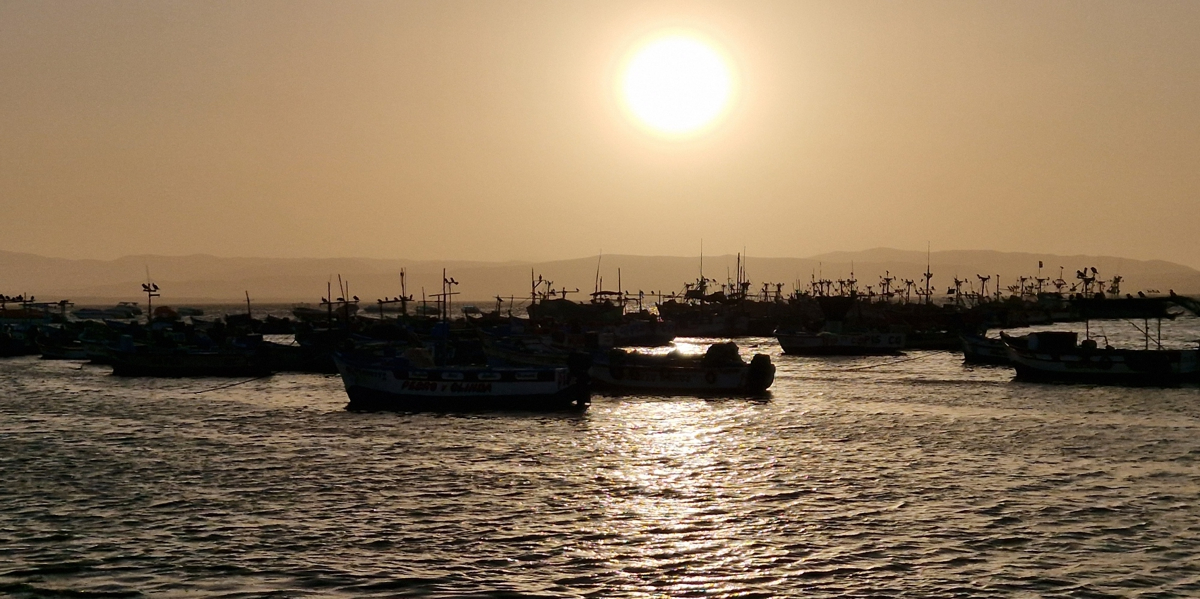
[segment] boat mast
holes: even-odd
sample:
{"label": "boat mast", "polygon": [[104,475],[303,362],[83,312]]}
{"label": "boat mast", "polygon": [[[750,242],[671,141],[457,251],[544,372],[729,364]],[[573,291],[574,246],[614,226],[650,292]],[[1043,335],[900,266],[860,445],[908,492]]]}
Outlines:
{"label": "boat mast", "polygon": [[400,271],[400,280],[402,289],[402,293],[400,298],[401,304],[402,315],[407,317],[407,302],[411,299],[407,296],[406,289],[406,269],[402,268]]}
{"label": "boat mast", "polygon": [[931,301],[932,296],[930,287],[932,275],[931,270],[931,243],[927,241],[927,267],[924,274],[925,282],[925,303],[928,305]]}
{"label": "boat mast", "polygon": [[600,269],[602,258],[602,248],[598,254],[598,258],[596,270],[594,278],[594,288],[593,299],[595,299],[600,290],[602,282],[600,275]]}

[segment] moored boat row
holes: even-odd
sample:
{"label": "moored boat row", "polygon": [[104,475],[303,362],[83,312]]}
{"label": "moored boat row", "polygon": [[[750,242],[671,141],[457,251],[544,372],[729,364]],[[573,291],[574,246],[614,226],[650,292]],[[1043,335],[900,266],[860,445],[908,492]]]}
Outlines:
{"label": "moored boat row", "polygon": [[[646,311],[624,321],[624,309],[609,302],[609,292],[598,292],[591,303],[575,304],[543,296],[525,319],[493,312],[470,308],[458,319],[450,318],[449,289],[442,289],[435,318],[407,314],[407,297],[379,301],[379,317],[357,314],[357,298],[323,299],[322,308],[295,309],[299,322],[253,318],[248,300],[246,313],[204,320],[196,309],[188,321],[179,311],[157,305],[146,319],[87,319],[92,313],[75,311],[76,320],[65,319],[67,301],[39,308],[24,298],[21,310],[6,310],[0,323],[0,355],[40,354],[47,359],[85,359],[112,366],[114,375],[164,377],[259,377],[282,371],[338,373],[342,378],[353,409],[451,410],[470,409],[554,409],[586,407],[592,390],[661,395],[763,396],[774,385],[775,367],[767,353],[743,354],[733,342],[718,340],[670,347],[673,328]],[[816,296],[819,318],[803,326],[781,327],[774,332],[782,354],[799,357],[895,355],[913,347],[942,348],[951,332],[961,341],[965,363],[1009,364],[1020,380],[1147,384],[1175,384],[1197,380],[1197,350],[1151,348],[1148,323],[1144,349],[1116,349],[1063,333],[1039,332],[1021,336],[1004,334],[998,339],[943,324],[914,326],[878,319],[852,290],[848,295]],[[1080,301],[1080,314],[1123,315],[1174,319],[1171,305],[1194,313],[1199,303],[1172,293],[1170,297]],[[283,329],[294,333],[292,344],[267,341],[262,334]],[[131,303],[108,309],[129,316],[136,307]],[[400,302],[400,313],[388,318],[383,306]],[[148,298],[158,297],[158,286],[143,286]],[[913,306],[913,314],[930,313],[931,307]]]}

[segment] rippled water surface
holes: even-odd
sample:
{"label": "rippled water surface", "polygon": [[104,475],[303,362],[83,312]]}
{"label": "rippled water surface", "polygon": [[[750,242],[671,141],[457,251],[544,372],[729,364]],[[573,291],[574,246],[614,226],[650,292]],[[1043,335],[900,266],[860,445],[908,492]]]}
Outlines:
{"label": "rippled water surface", "polygon": [[0,592],[21,596],[641,596],[1200,597],[1200,390],[1031,385],[1012,382],[1010,369],[963,367],[960,354],[913,352],[902,358],[807,359],[782,356],[772,339],[742,341],[745,351],[771,353],[780,370],[771,398],[764,400],[597,396],[584,415],[424,415],[347,413],[340,378],[288,373],[217,390],[235,380],[144,380],[115,378],[103,367],[23,358],[0,361]]}

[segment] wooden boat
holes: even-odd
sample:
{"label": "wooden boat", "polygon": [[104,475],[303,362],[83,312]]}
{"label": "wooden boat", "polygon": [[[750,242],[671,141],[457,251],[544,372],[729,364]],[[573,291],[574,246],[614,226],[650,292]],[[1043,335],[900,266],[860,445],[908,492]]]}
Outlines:
{"label": "wooden boat", "polygon": [[84,360],[88,359],[88,354],[82,342],[76,340],[46,339],[38,339],[37,346],[41,354],[41,359],[52,360]]}
{"label": "wooden boat", "polygon": [[358,411],[473,411],[500,410],[543,411],[583,409],[590,403],[590,392],[585,372],[580,376],[567,367],[437,367],[428,359],[418,359],[409,352],[404,356],[393,357],[357,356],[339,352],[333,356],[350,400],[347,409]]}
{"label": "wooden boat", "polygon": [[676,351],[666,354],[651,354],[615,349],[604,356],[588,370],[592,380],[598,385],[622,391],[652,392],[761,394],[773,384],[776,369],[766,354],[756,354],[748,364],[742,359],[735,343],[718,343],[711,346],[704,354],[686,355]]}
{"label": "wooden boat", "polygon": [[1009,365],[1009,361],[1007,349],[1003,340],[990,338],[983,334],[959,334],[964,354],[964,362],[970,364],[1003,365]]}
{"label": "wooden boat", "polygon": [[198,347],[183,345],[166,347],[136,344],[130,336],[124,335],[116,345],[108,347],[105,357],[106,361],[113,366],[113,374],[117,376],[142,377],[257,377],[271,374],[268,359],[260,346],[261,337],[251,338],[259,343],[242,343],[211,347]]}
{"label": "wooden boat", "polygon": [[90,308],[85,308],[73,311],[72,314],[76,319],[83,320],[105,320],[109,319],[118,320],[126,320],[135,318],[143,313],[136,302],[119,302],[116,306],[104,309]]}
{"label": "wooden boat", "polygon": [[1200,381],[1200,349],[1116,349],[1109,347],[1099,347],[1095,340],[1089,339],[1079,342],[1077,332],[1040,332],[1027,335],[1022,338],[1001,334],[1010,362],[1021,380],[1158,386]]}
{"label": "wooden boat", "polygon": [[777,338],[784,353],[794,355],[819,356],[876,355],[889,355],[900,354],[905,344],[905,335],[901,333],[844,333],[822,332],[818,333],[796,332],[794,333],[777,333]]}
{"label": "wooden boat", "polygon": [[258,352],[228,349],[205,350],[190,348],[181,348],[176,350],[110,351],[107,355],[107,360],[113,367],[113,374],[117,376],[136,377],[257,377],[271,374],[268,364]]}
{"label": "wooden boat", "polygon": [[333,361],[331,352],[319,347],[303,346],[298,344],[286,345],[272,342],[264,341],[261,346],[271,372],[299,372],[329,374],[337,374],[338,371]]}
{"label": "wooden boat", "polygon": [[[1162,319],[1174,319],[1182,313],[1168,310],[1173,305],[1200,317],[1200,302],[1192,298],[1177,295],[1172,291],[1168,297],[1134,298],[1088,302],[1083,310],[1086,337],[1081,343],[1076,332],[1037,332],[1018,338],[1001,333],[1010,361],[1016,370],[1018,380],[1051,381],[1130,385],[1167,386],[1188,382],[1200,382],[1200,347],[1193,349],[1169,349],[1162,347]],[[1137,314],[1136,310],[1142,310],[1144,327],[1138,327],[1144,336],[1144,349],[1117,349],[1107,345],[1102,348],[1091,338],[1089,318],[1099,316]],[[1152,340],[1150,318],[1157,320],[1157,338]]]}
{"label": "wooden boat", "polygon": [[36,343],[36,328],[22,325],[0,325],[0,357],[11,357],[29,355],[35,355],[40,353]]}

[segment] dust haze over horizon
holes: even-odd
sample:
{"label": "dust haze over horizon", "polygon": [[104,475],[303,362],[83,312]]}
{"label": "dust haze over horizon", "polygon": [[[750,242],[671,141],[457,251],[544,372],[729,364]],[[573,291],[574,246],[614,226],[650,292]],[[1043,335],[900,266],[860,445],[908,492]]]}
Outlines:
{"label": "dust haze over horizon", "polygon": [[[1200,2],[737,2],[55,2],[0,0],[0,250],[73,258],[110,258],[134,254],[293,257],[337,256],[463,260],[551,260],[607,253],[683,256],[749,251],[750,255],[803,257],[838,250],[890,247],[1093,254],[1167,260],[1199,268],[1200,165]],[[617,88],[630,53],[668,30],[696,33],[729,63],[735,91],[725,112],[710,128],[682,140],[656,135],[629,117]]]}

